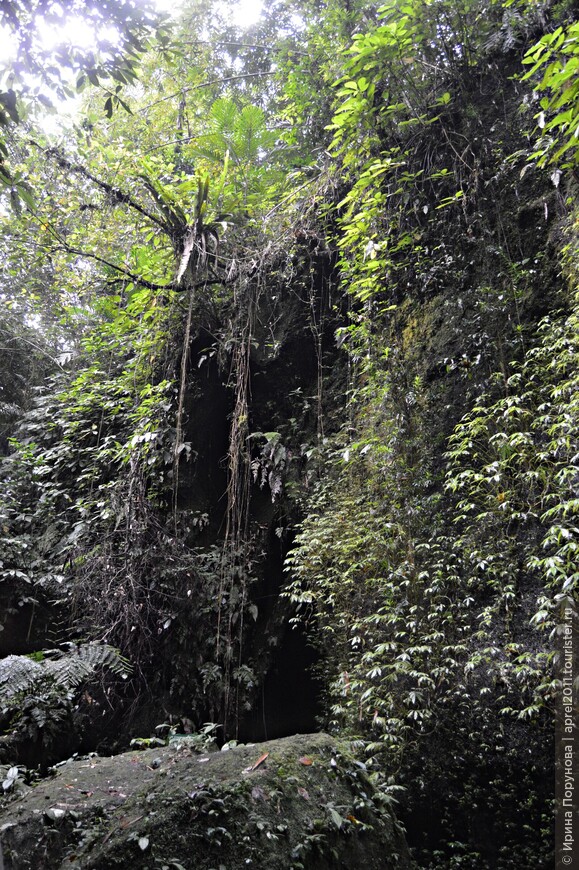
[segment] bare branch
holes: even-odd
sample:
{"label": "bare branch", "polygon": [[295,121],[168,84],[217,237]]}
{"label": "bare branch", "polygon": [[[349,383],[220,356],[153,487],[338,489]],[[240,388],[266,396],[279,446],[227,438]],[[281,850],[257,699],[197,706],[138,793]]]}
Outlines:
{"label": "bare branch", "polygon": [[249,78],[273,76],[273,71],[265,71],[263,72],[247,73],[229,77],[226,77],[209,80],[199,84],[179,89],[178,91],[157,100],[143,107],[140,111],[145,111],[162,102],[167,101],[191,91],[202,89],[210,86],[214,84],[220,84]]}

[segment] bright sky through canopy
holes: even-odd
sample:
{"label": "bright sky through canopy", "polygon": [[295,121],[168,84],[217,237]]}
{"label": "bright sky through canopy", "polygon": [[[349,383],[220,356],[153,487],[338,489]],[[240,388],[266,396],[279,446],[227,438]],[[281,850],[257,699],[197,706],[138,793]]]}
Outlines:
{"label": "bright sky through canopy", "polygon": [[[248,27],[256,23],[260,16],[263,4],[260,0],[237,0],[237,2],[225,2],[222,4],[224,8],[229,9],[234,24],[240,27]],[[183,4],[183,0],[154,0],[155,6],[160,10],[177,16]]]}
{"label": "bright sky through canopy", "polygon": [[[45,22],[39,27],[40,40],[42,48],[49,50],[56,48],[63,39],[80,48],[88,50],[95,42],[95,29],[93,24],[87,22],[80,16],[76,15],[68,19],[65,27],[59,26]],[[112,26],[98,28],[98,36],[100,40],[106,40],[114,43],[118,38],[118,31]]]}
{"label": "bright sky through canopy", "polygon": [[[48,51],[54,48],[61,42],[66,42],[82,49],[90,48],[95,40],[94,26],[83,20],[82,16],[77,15],[68,19],[64,27],[46,23],[41,24],[38,29],[41,46]],[[223,8],[229,10],[234,24],[240,27],[248,27],[256,23],[260,16],[263,4],[260,0],[237,0],[237,2],[223,2]],[[7,28],[0,27],[0,62],[8,60],[14,57],[15,49],[15,42]],[[185,0],[153,0],[154,4],[160,11],[169,13],[177,18]],[[117,35],[114,27],[104,27],[99,29],[99,38],[114,43]]]}

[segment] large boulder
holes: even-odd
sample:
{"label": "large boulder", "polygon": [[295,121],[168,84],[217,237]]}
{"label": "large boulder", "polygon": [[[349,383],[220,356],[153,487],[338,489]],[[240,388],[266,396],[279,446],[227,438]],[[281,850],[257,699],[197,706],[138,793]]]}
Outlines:
{"label": "large boulder", "polygon": [[107,757],[90,756],[65,762],[53,775],[11,800],[0,811],[0,832],[5,870],[64,870],[68,868],[146,870],[239,870],[249,868],[268,870],[331,870],[361,868],[365,870],[404,870],[412,866],[404,836],[390,809],[388,797],[373,786],[363,764],[355,759],[348,743],[322,734],[296,736],[223,750],[202,751],[193,738],[174,738],[168,745]]}

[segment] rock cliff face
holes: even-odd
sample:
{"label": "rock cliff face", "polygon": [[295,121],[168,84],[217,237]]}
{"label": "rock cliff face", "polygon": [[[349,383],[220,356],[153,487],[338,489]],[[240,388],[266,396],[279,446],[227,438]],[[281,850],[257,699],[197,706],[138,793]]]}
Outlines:
{"label": "rock cliff face", "polygon": [[112,758],[93,756],[65,761],[52,776],[31,788],[25,787],[0,812],[0,832],[5,870],[50,870],[80,868],[87,870],[174,868],[178,870],[208,870],[219,866],[232,870],[250,867],[265,870],[363,868],[370,870],[403,870],[412,867],[405,839],[391,811],[387,795],[376,791],[361,763],[353,759],[346,742],[317,734],[297,736],[262,744],[238,746],[226,751],[199,745],[199,737],[174,737],[168,746],[130,752]]}
{"label": "rock cliff face", "polygon": [[[265,740],[322,727],[359,737],[367,757],[397,758],[396,781],[404,789],[400,812],[420,866],[510,870],[514,865],[550,866],[552,676],[548,635],[555,627],[556,583],[545,579],[547,513],[576,493],[577,382],[559,389],[573,368],[578,320],[572,321],[579,227],[572,219],[577,180],[539,171],[528,159],[535,100],[520,77],[522,48],[485,49],[477,62],[453,65],[455,79],[433,118],[418,117],[396,129],[384,116],[371,147],[398,156],[350,205],[365,211],[376,194],[368,238],[348,222],[343,190],[326,191],[329,209],[304,232],[293,231],[239,281],[234,298],[197,299],[192,328],[173,335],[171,371],[183,405],[180,461],[151,466],[164,474],[164,489],[149,471],[142,492],[129,472],[118,499],[141,492],[142,529],[108,519],[111,547],[99,566],[120,602],[127,562],[133,560],[136,596],[120,613],[115,641],[133,662],[135,679],[125,684],[88,688],[57,725],[57,739],[42,725],[33,758],[24,756],[25,729],[15,715],[4,725],[21,729],[22,742],[0,743],[0,760],[46,765],[77,751],[126,749],[132,734],[151,734],[160,723],[219,723],[221,739]],[[8,868],[74,867],[297,868],[409,866],[405,845],[358,760],[320,734],[198,756],[190,740],[137,754],[74,761],[2,811],[4,856]],[[82,572],[94,557],[89,527],[81,551],[64,566],[77,609],[53,640],[50,599],[26,598],[14,582],[0,654],[37,652],[77,636],[109,637],[109,624],[95,628],[83,607],[99,572]],[[176,388],[159,423],[159,444],[173,445]],[[380,276],[365,296],[354,283],[372,263]],[[57,483],[60,466],[74,494],[66,452],[51,471]],[[549,359],[546,335],[560,334],[558,358]],[[110,462],[101,455],[103,487],[109,485]],[[57,438],[43,446],[47,456],[60,445]],[[306,618],[295,632],[296,604]],[[354,175],[335,184],[355,187]]]}

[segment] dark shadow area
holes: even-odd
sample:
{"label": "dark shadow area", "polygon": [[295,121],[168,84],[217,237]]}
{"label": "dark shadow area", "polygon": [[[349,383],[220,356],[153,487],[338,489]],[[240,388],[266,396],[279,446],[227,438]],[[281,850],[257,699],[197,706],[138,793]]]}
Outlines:
{"label": "dark shadow area", "polygon": [[272,657],[272,661],[254,708],[240,725],[239,740],[244,741],[260,741],[288,736],[298,733],[310,733],[318,730],[317,718],[321,712],[318,684],[311,671],[317,661],[317,655],[301,628],[288,627],[285,632],[278,648]]}

